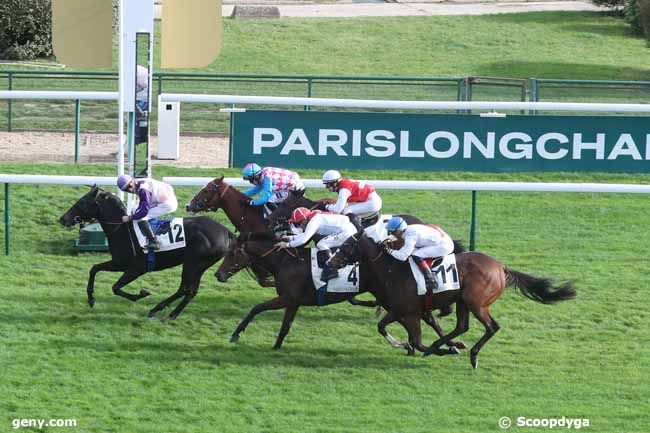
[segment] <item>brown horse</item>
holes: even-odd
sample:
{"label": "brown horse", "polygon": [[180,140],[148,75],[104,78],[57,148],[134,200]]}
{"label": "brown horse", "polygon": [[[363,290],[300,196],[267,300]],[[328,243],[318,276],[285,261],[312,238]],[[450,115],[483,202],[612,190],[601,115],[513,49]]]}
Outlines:
{"label": "brown horse", "polygon": [[443,355],[454,352],[441,349],[442,345],[469,330],[469,311],[485,326],[485,333],[470,350],[470,362],[476,369],[478,354],[483,345],[500,329],[499,325],[490,314],[489,307],[495,302],[508,286],[515,286],[524,296],[541,303],[548,304],[575,298],[576,293],[570,281],[554,287],[549,279],[535,277],[510,269],[492,257],[478,252],[468,252],[456,254],[456,263],[460,286],[459,290],[444,291],[433,295],[433,307],[436,308],[453,303],[457,304],[457,327],[449,334],[440,338],[427,348],[421,342],[420,318],[424,311],[424,297],[417,294],[417,287],[408,263],[396,260],[385,252],[384,246],[363,235],[358,240],[351,238],[343,244],[331,261],[335,267],[349,263],[359,261],[359,271],[361,278],[371,276],[384,284],[383,290],[375,293],[377,300],[389,311],[379,324],[379,332],[386,337],[386,326],[395,321],[403,323],[409,335],[409,345],[425,353],[425,356],[432,354]]}
{"label": "brown horse", "polygon": [[[270,271],[275,276],[277,297],[255,306],[241,322],[232,335],[230,341],[235,342],[239,340],[241,334],[256,315],[264,311],[271,310],[286,309],[280,332],[277,338],[274,349],[280,348],[284,339],[288,333],[292,322],[300,306],[318,306],[318,296],[312,280],[309,248],[281,249],[275,246],[276,240],[268,235],[263,236],[255,235],[246,240],[240,238],[228,253],[217,272],[218,281],[224,282],[243,268],[256,264]],[[377,296],[376,287],[382,288],[382,283],[372,276],[361,277],[359,288],[359,293],[369,292]],[[349,299],[357,293],[325,293],[326,304],[338,303]],[[444,333],[430,313],[419,316],[442,337]],[[466,348],[463,343],[449,340],[448,344],[456,354],[456,348]],[[393,344],[402,348],[408,348],[401,344],[386,332],[384,336]],[[408,353],[414,354],[411,348]]]}

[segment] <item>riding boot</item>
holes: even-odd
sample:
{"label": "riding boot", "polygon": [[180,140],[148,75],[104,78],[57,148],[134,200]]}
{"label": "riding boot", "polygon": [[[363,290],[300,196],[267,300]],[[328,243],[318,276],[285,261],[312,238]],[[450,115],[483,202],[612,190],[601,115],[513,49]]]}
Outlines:
{"label": "riding boot", "polygon": [[161,247],[153,232],[150,224],[148,220],[139,220],[138,225],[143,234],[145,235],[148,240],[148,244],[145,246],[149,250],[157,250]]}
{"label": "riding boot", "polygon": [[321,280],[325,282],[330,280],[339,276],[338,270],[332,267],[330,261],[333,255],[329,249],[324,250],[329,258],[325,262],[322,269]]}
{"label": "riding boot", "polygon": [[424,277],[427,292],[432,293],[436,291],[438,287],[437,281],[435,279],[432,272],[427,263],[424,259],[416,256],[412,256],[413,259],[422,273]]}

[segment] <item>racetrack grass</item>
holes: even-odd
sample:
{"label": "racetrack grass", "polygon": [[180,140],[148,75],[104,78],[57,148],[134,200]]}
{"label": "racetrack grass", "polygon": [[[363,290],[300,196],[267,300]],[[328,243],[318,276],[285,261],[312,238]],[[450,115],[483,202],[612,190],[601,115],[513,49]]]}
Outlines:
{"label": "racetrack grass", "polygon": [[[538,12],[484,16],[462,16],[296,19],[290,18],[274,19],[224,20],[223,47],[220,56],[209,66],[191,72],[341,76],[420,77],[477,77],[546,78],[596,80],[650,80],[648,49],[643,39],[630,34],[629,26],[619,17],[593,12]],[[454,100],[457,94],[456,85],[398,84],[358,84],[344,81],[313,84],[312,95],[316,97],[379,99]],[[307,96],[307,84],[277,80],[273,82],[243,82],[219,80],[192,82],[166,79],[163,87],[166,92],[290,96]],[[13,101],[14,129],[74,129],[74,101]],[[540,91],[541,101],[563,100],[605,102],[648,102],[648,87],[630,92],[624,89],[582,88],[565,97],[563,89],[557,92]],[[181,130],[196,132],[227,132],[227,123],[214,104],[184,104]],[[55,79],[29,79],[20,77],[14,79],[13,88],[19,90],[60,90],[74,88],[78,90],[117,90],[115,81]],[[82,131],[113,130],[116,119],[114,102],[82,102]],[[520,100],[520,89],[477,85],[472,92],[474,100]],[[0,101],[0,128],[6,127],[7,101]],[[159,39],[157,37],[154,58],[156,72],[160,61]],[[0,88],[7,88],[6,78],[0,75]],[[154,82],[154,102],[158,86]]]}
{"label": "racetrack grass", "polygon": [[[144,276],[126,288],[132,292],[146,286],[155,294],[135,305],[112,295],[110,288],[118,274],[99,273],[96,283],[97,305],[93,311],[86,306],[84,290],[90,265],[108,259],[105,254],[74,254],[71,244],[77,232],[58,226],[57,219],[86,189],[81,187],[11,186],[13,255],[1,258],[0,360],[3,370],[0,385],[0,431],[11,431],[12,418],[77,418],[77,428],[45,431],[121,432],[498,432],[498,418],[590,418],[589,432],[646,432],[650,430],[649,309],[647,246],[650,240],[645,223],[649,209],[646,196],[625,194],[478,193],[478,248],[515,269],[543,276],[576,280],[578,299],[554,306],[539,305],[508,290],[491,311],[503,328],[481,351],[478,370],[472,372],[467,353],[454,357],[408,358],[381,339],[371,310],[346,305],[301,309],[281,351],[270,350],[281,322],[281,312],[266,312],[257,317],[236,345],[226,340],[252,305],[273,297],[273,290],[259,288],[243,273],[226,284],[217,283],[210,270],[205,274],[199,294],[175,323],[145,318],[147,310],[178,287],[179,269]],[[411,212],[439,225],[455,237],[467,241],[470,203],[469,192],[384,192],[385,211]],[[650,183],[648,175],[416,173],[365,171],[364,177],[388,179],[494,180]],[[114,167],[99,165],[87,166],[2,164],[0,172],[112,175]],[[155,175],[217,175],[212,171],[156,168]],[[462,340],[472,345],[483,332],[475,319]],[[197,188],[177,188],[180,203],[185,203]],[[511,427],[509,431],[540,432],[547,429]],[[392,325],[389,331],[404,339],[401,327]],[[311,197],[324,197],[324,190],[308,191]],[[454,321],[447,317],[442,326],[451,330]],[[305,170],[303,177],[316,177],[319,173]],[[426,342],[433,340],[433,332],[425,330]],[[209,214],[223,222],[222,212]]]}

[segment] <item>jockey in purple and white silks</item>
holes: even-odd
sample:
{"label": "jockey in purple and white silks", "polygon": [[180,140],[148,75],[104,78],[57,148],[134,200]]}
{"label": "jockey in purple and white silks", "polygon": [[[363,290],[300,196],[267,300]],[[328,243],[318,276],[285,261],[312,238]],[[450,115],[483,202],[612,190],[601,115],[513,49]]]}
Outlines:
{"label": "jockey in purple and white silks", "polygon": [[120,175],[117,180],[117,186],[123,191],[139,195],[139,207],[130,215],[123,216],[123,222],[137,221],[140,229],[147,238],[149,242],[147,248],[159,249],[159,245],[149,223],[149,219],[158,217],[175,212],[178,207],[177,200],[173,189],[170,185],[163,182],[148,178],[144,179],[135,179],[127,175]]}
{"label": "jockey in purple and white silks", "polygon": [[270,167],[261,168],[258,164],[250,163],[243,168],[242,173],[243,179],[249,181],[254,186],[244,191],[245,196],[252,197],[260,193],[260,197],[248,200],[246,204],[250,206],[258,206],[269,205],[270,210],[287,198],[290,191],[299,191],[304,190],[304,185],[298,174],[292,171],[280,168]]}

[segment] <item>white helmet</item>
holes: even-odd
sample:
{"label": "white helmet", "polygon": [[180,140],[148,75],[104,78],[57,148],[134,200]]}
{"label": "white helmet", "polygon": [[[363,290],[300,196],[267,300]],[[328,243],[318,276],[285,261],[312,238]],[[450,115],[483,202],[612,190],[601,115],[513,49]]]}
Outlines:
{"label": "white helmet", "polygon": [[326,185],[329,184],[337,182],[341,180],[341,175],[339,171],[335,170],[327,170],[323,175],[322,179],[322,183]]}

